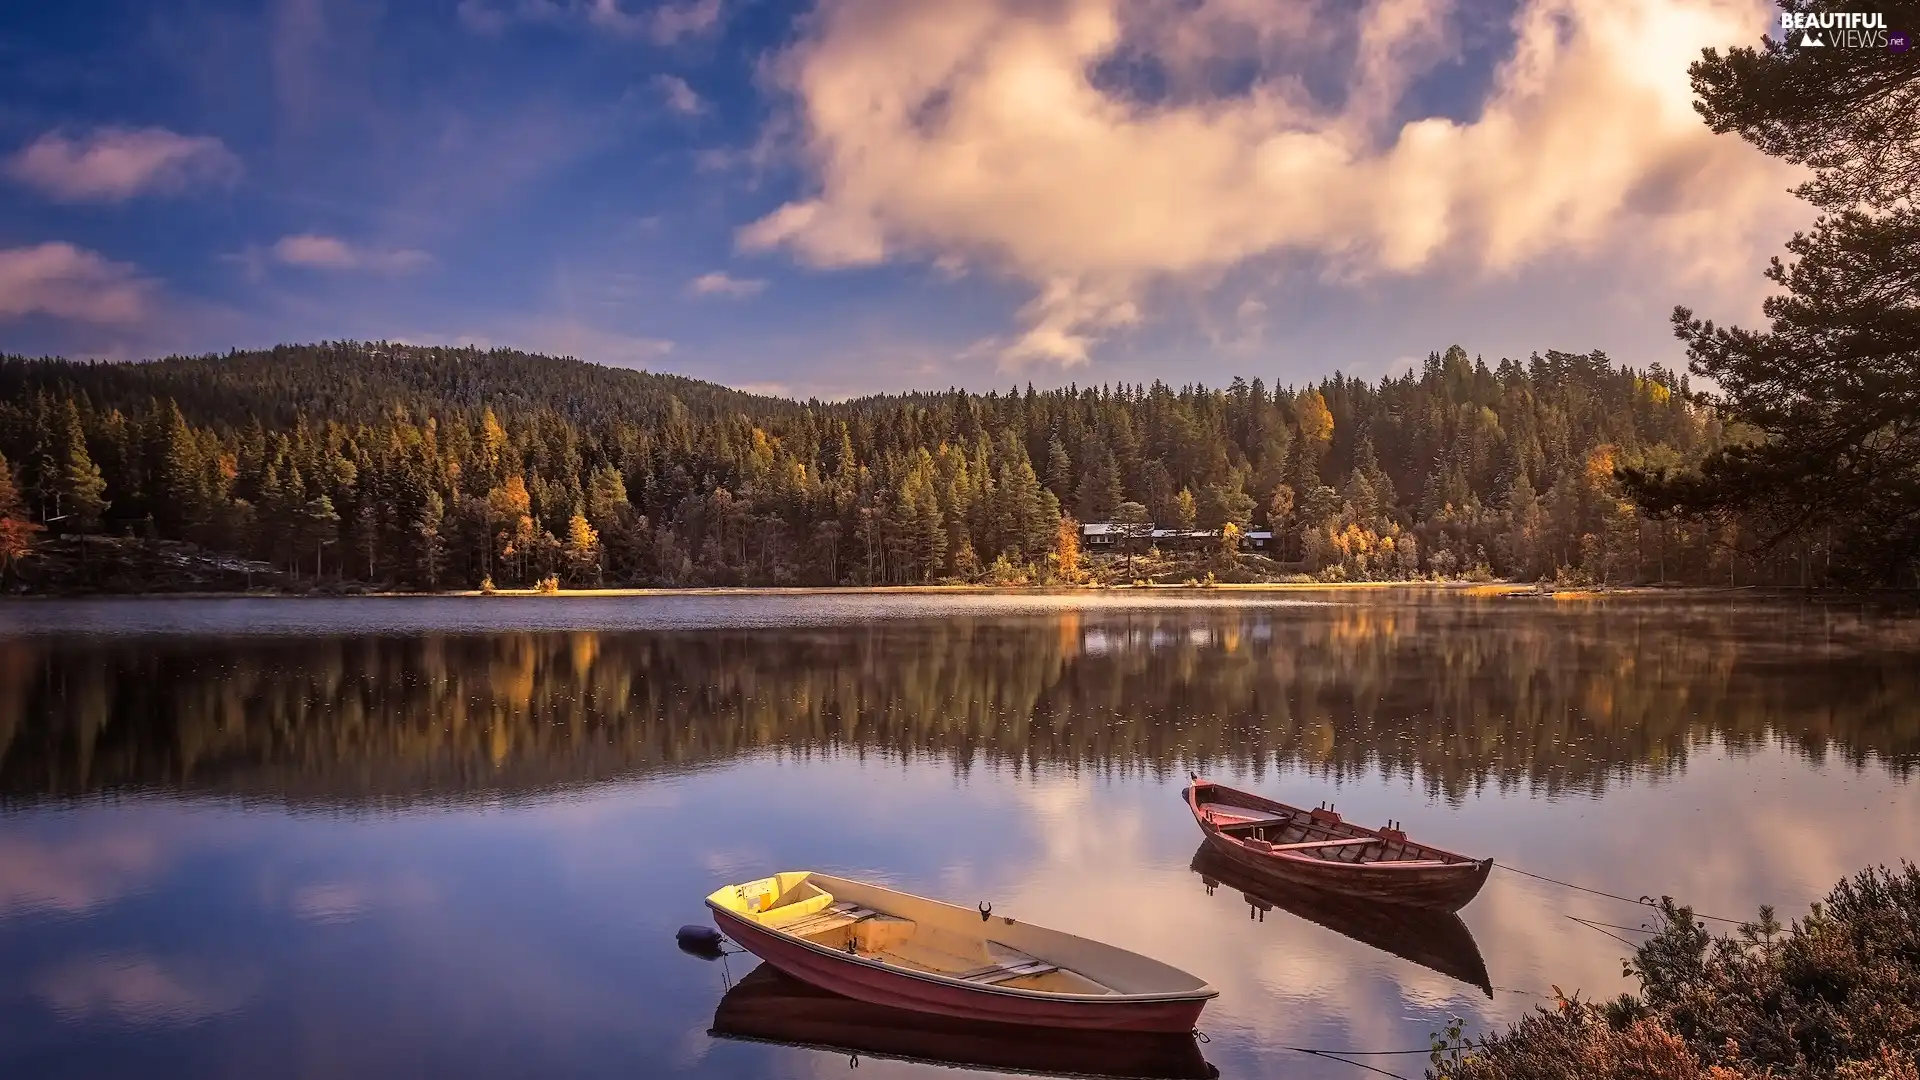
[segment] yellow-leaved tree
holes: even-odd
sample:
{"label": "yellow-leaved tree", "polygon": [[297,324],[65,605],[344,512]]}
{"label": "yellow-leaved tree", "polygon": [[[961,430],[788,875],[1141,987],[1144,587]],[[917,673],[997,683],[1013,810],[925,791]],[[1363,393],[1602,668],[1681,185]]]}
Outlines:
{"label": "yellow-leaved tree", "polygon": [[576,509],[569,522],[565,553],[567,561],[576,581],[581,581],[591,576],[597,583],[599,579],[601,547],[598,533],[580,510]]}
{"label": "yellow-leaved tree", "polygon": [[1054,557],[1055,571],[1061,582],[1067,584],[1077,584],[1081,580],[1080,557],[1079,525],[1073,518],[1063,515],[1059,520]]}
{"label": "yellow-leaved tree", "polygon": [[1303,393],[1299,398],[1298,411],[1300,432],[1303,437],[1322,446],[1330,442],[1334,428],[1334,419],[1321,392],[1316,390]]}

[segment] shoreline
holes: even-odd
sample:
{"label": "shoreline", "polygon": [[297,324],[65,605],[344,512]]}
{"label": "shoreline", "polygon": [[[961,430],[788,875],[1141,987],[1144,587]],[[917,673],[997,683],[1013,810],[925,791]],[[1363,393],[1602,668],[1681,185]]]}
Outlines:
{"label": "shoreline", "polygon": [[583,588],[544,592],[534,588],[481,590],[329,592],[323,591],[209,591],[30,593],[0,595],[0,601],[143,600],[386,600],[530,598],[559,600],[580,599],[723,597],[905,596],[924,595],[1086,596],[1116,594],[1177,595],[1423,591],[1479,598],[1529,597],[1564,601],[1651,597],[1683,598],[1745,596],[1779,598],[1864,597],[1851,593],[1762,586],[1660,585],[1563,588],[1514,582],[1381,581],[1375,582],[1272,582],[1197,584],[1142,584],[1083,586],[1000,586],[957,584],[874,586],[707,586]]}

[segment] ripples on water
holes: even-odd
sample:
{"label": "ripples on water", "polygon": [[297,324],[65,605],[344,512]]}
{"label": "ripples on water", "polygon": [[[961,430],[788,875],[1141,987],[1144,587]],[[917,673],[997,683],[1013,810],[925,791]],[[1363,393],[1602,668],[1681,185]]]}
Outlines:
{"label": "ripples on water", "polygon": [[[1203,1018],[1206,1057],[1227,1075],[1366,1076],[1281,1046],[1419,1047],[1454,1014],[1472,1029],[1517,1018],[1549,984],[1618,993],[1621,946],[1564,918],[1637,923],[1634,909],[1498,873],[1457,925],[1404,925],[1256,889],[1196,860],[1197,831],[1174,797],[1189,767],[1307,805],[1326,797],[1363,824],[1399,817],[1432,842],[1630,895],[1668,892],[1708,911],[1743,916],[1764,901],[1792,913],[1859,866],[1920,856],[1920,625],[1907,618],[1801,605],[1623,600],[1576,604],[1408,594],[1222,594],[1197,602],[1101,596],[835,596],[28,603],[0,606],[0,1075],[355,1075],[784,1077],[843,1072],[845,1055],[710,1037],[724,972],[675,951],[672,928],[704,917],[698,898],[723,881],[812,866],[1011,913],[1150,953],[1210,979],[1223,993]],[[921,1075],[923,1066],[864,1059],[860,1076]]]}

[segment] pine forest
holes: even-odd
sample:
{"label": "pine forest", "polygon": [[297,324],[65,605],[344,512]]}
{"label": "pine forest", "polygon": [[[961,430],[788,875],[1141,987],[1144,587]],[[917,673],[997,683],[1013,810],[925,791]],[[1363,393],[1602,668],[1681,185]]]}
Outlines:
{"label": "pine forest", "polygon": [[[1826,554],[1817,535],[1758,552],[1743,544],[1739,520],[1655,519],[1639,511],[1620,486],[1623,470],[1687,469],[1737,434],[1672,371],[1623,367],[1602,354],[1547,353],[1489,364],[1454,346],[1404,374],[1371,382],[1341,375],[1298,389],[1235,378],[1227,387],[1144,385],[886,395],[826,404],[750,395],[695,380],[510,351],[336,342],[124,365],[13,357],[0,360],[0,553],[11,577],[29,577],[34,550],[103,536],[173,542],[266,564],[305,586],[432,590],[565,586],[1069,584],[1153,575],[1233,581],[1502,578],[1569,583],[1819,584]],[[1179,563],[1134,541],[1126,555],[1083,551],[1079,524],[1111,520],[1210,532],[1219,540]],[[1240,543],[1253,530],[1274,534],[1262,555]]]}

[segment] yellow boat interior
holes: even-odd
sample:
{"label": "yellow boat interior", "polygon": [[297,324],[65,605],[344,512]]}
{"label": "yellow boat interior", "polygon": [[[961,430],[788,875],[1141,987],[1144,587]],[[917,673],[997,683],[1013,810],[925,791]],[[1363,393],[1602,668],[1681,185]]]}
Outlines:
{"label": "yellow boat interior", "polygon": [[1101,995],[1119,992],[1069,968],[1061,957],[1045,960],[982,934],[1000,920],[975,919],[976,930],[967,926],[968,912],[956,917],[948,906],[899,895],[898,906],[873,897],[840,899],[819,884],[810,872],[790,872],[718,889],[707,898],[710,903],[766,929],[833,950],[891,966],[973,984],[1058,994]]}

